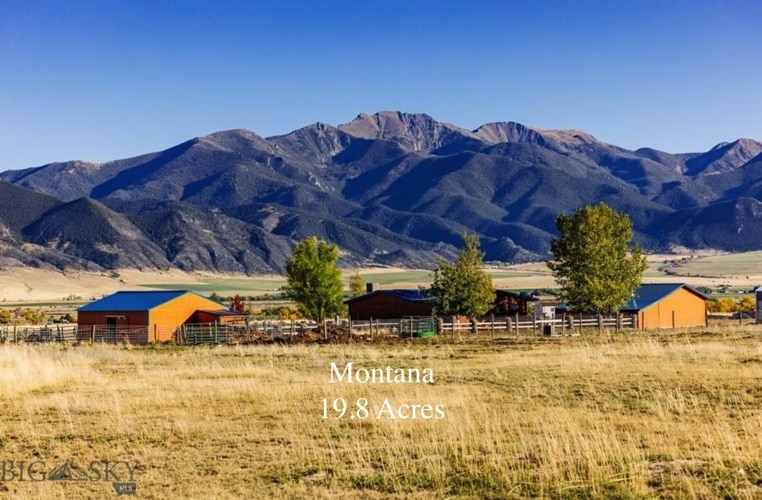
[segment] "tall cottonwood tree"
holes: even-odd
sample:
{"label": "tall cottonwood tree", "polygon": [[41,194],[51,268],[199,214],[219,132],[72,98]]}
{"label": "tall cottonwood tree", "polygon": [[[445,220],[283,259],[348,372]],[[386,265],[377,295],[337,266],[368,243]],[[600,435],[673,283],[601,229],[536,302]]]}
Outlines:
{"label": "tall cottonwood tree", "polygon": [[463,233],[464,244],[455,263],[450,263],[442,258],[438,258],[430,293],[435,299],[434,309],[436,314],[476,316],[486,313],[494,304],[495,293],[491,275],[483,270],[483,258],[484,254],[479,248],[479,240],[476,235]]}
{"label": "tall cottonwood tree", "polygon": [[324,241],[319,241],[317,237],[312,237],[301,241],[293,248],[291,256],[286,265],[287,275],[287,296],[297,304],[301,313],[305,316],[316,321],[320,322],[329,317],[341,314],[344,310],[343,299],[343,284],[341,278],[341,272],[337,265],[339,254],[338,246]]}
{"label": "tall cottonwood tree", "polygon": [[574,310],[602,313],[616,312],[632,298],[633,291],[640,285],[643,273],[648,266],[640,245],[630,245],[633,235],[631,222],[628,216],[614,210],[604,203],[579,208],[573,215],[562,214],[555,220],[559,236],[551,240],[550,250],[554,258],[546,263],[561,288],[561,298]]}

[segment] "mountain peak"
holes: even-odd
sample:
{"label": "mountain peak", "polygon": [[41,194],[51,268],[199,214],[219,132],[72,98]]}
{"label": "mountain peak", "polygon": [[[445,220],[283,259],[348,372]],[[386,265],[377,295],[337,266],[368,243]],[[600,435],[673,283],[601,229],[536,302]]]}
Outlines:
{"label": "mountain peak", "polygon": [[742,138],[732,142],[723,142],[716,145],[709,151],[692,158],[687,161],[688,172],[693,175],[718,173],[725,172],[741,167],[757,156],[762,152],[762,143],[746,138]]}
{"label": "mountain peak", "polygon": [[281,155],[288,150],[294,155],[305,160],[316,160],[321,164],[327,162],[335,155],[344,150],[350,141],[350,136],[341,129],[322,122],[317,123],[303,127],[284,135],[268,137],[267,141],[275,146]]}
{"label": "mountain peak", "polygon": [[493,144],[508,142],[528,142],[537,143],[540,136],[535,130],[519,123],[508,121],[510,122],[493,122],[485,124],[473,131],[478,137],[487,142]]}
{"label": "mountain peak", "polygon": [[234,151],[242,149],[249,150],[256,149],[265,150],[269,150],[270,146],[265,139],[250,130],[242,129],[230,129],[232,130],[219,131],[196,139],[196,141],[206,143],[218,149],[229,151]]}
{"label": "mountain peak", "polygon": [[408,113],[397,111],[383,111],[370,115],[362,112],[350,123],[341,125],[338,128],[354,136],[366,139],[379,139],[396,141],[408,150],[415,151],[431,151],[462,138],[475,136],[471,132],[447,123],[439,122],[427,114],[419,113]]}

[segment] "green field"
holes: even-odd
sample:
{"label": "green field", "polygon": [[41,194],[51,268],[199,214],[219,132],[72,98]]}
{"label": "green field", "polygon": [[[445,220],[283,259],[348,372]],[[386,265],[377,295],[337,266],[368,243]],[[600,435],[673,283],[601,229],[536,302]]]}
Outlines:
{"label": "green field", "polygon": [[762,251],[729,254],[683,259],[679,261],[679,265],[675,270],[678,274],[685,275],[700,276],[722,278],[736,277],[741,278],[747,276],[762,275]]}
{"label": "green field", "polygon": [[231,296],[237,294],[248,296],[255,296],[269,294],[276,294],[280,293],[280,288],[286,285],[286,278],[273,278],[251,277],[249,278],[211,278],[198,283],[169,284],[163,283],[159,284],[147,283],[141,286],[154,289],[177,290],[189,290],[206,296],[216,293],[221,296]]}
{"label": "green field", "polygon": [[[668,266],[677,282],[682,277],[700,278],[705,276],[707,286],[717,285],[716,280],[726,278],[740,278],[762,276],[762,252],[747,252],[749,253],[729,254],[693,258],[669,257],[664,259],[678,263],[676,267]],[[285,277],[263,277],[240,278],[210,278],[201,283],[193,284],[154,284],[148,283],[142,286],[163,289],[187,289],[206,295],[216,292],[219,296],[230,296],[237,293],[246,296],[257,296],[280,293],[280,289],[286,285]],[[554,288],[555,284],[548,270],[542,262],[534,264],[489,270],[497,288],[521,290],[532,290],[540,288]],[[433,278],[433,272],[428,270],[366,271],[360,270],[360,274],[366,282],[378,284],[382,288],[414,288],[418,286],[428,286]],[[669,276],[658,268],[665,267],[665,262],[659,261],[651,263],[644,275],[644,281]],[[343,277],[346,285],[353,272],[344,272]]]}
{"label": "green field", "polygon": [[[249,278],[210,278],[198,283],[171,284],[163,283],[146,283],[141,286],[148,288],[172,290],[189,290],[204,295],[215,293],[221,296],[231,296],[237,293],[246,296],[259,296],[267,294],[279,294],[286,283],[286,277],[251,277]],[[409,270],[405,271],[375,272],[359,272],[367,283],[375,283],[384,288],[398,287],[403,288],[412,288],[420,285],[428,286],[434,277],[432,271],[422,270]],[[529,280],[533,277],[547,277],[548,273],[520,270],[490,270],[496,285],[506,284],[515,279]],[[353,273],[345,272],[342,276],[346,286]]]}

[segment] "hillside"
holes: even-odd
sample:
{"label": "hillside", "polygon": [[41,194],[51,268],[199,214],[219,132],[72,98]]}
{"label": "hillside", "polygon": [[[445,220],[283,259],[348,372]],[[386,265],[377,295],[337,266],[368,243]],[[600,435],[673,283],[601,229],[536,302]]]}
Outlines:
{"label": "hillside", "polygon": [[674,247],[732,251],[762,249],[762,232],[756,230],[762,190],[762,143],[744,138],[716,145],[705,152],[669,153],[646,147],[633,151],[606,143],[579,130],[548,130],[507,121],[486,124],[470,131],[425,115],[388,111],[361,115],[339,127],[319,122],[280,136],[264,138],[248,130],[223,131],[192,139],[162,151],[99,164],[77,160],[0,173],[0,264],[61,268],[171,268],[246,273],[282,272],[294,242],[313,234],[341,246],[343,265],[430,267],[437,256],[455,256],[464,230],[479,234],[487,260],[519,262],[546,258],[557,215],[601,200],[631,216],[637,240],[649,251],[667,251]]}

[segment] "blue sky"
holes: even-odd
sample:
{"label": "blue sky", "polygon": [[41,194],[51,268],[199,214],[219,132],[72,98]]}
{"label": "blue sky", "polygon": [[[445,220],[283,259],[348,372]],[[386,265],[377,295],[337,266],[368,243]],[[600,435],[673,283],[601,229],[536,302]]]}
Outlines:
{"label": "blue sky", "polygon": [[719,142],[745,137],[762,141],[762,2],[755,0],[647,0],[631,2],[609,0],[399,1],[324,1],[0,0],[0,170],[33,167],[50,162],[78,159],[100,162],[165,149],[187,139],[225,129],[246,128],[264,136],[282,134],[318,121],[336,125],[350,121],[359,113],[392,110],[427,113],[436,119],[471,129],[492,121],[513,121],[544,128],[577,128],[601,140],[632,149],[648,146],[674,153],[706,150]]}

